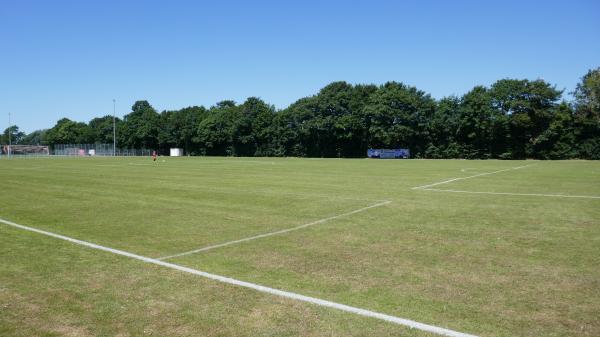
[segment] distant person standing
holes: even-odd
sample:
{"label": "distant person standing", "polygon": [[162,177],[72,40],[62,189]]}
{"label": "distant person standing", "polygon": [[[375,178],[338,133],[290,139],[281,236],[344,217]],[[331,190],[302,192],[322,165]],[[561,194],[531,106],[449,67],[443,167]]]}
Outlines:
{"label": "distant person standing", "polygon": [[157,155],[156,151],[153,151],[152,156],[153,161],[156,161],[157,159]]}

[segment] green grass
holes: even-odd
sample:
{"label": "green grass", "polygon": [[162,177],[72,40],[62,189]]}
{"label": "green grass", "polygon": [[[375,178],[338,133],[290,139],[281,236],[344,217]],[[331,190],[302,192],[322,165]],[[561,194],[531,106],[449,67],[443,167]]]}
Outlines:
{"label": "green grass", "polygon": [[[472,191],[600,196],[600,163],[584,161],[491,161],[437,160],[381,161],[377,160],[210,158],[167,158],[156,163],[147,158],[50,158],[42,159],[0,160],[0,170],[4,182],[0,202],[0,218],[37,228],[150,257],[160,257],[312,222],[389,200],[388,204],[297,231],[167,260],[177,264],[243,280],[483,336],[600,336],[600,199],[471,194],[412,190],[411,187],[529,164],[534,166],[439,185],[434,188]],[[173,336],[215,335],[423,336],[427,334],[380,321],[263,294],[60,241],[0,224],[0,336],[168,335]]]}

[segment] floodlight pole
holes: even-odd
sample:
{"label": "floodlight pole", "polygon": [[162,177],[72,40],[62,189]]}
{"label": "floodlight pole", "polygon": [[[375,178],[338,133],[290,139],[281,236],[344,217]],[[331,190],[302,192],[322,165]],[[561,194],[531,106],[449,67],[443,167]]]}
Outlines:
{"label": "floodlight pole", "polygon": [[113,100],[113,156],[116,156],[116,120],[115,122],[116,116],[115,118],[116,112],[116,102],[114,98]]}
{"label": "floodlight pole", "polygon": [[9,144],[8,151],[8,157],[10,160],[12,150],[12,146],[11,131],[11,114],[9,111],[8,116],[8,120],[9,124],[8,131]]}

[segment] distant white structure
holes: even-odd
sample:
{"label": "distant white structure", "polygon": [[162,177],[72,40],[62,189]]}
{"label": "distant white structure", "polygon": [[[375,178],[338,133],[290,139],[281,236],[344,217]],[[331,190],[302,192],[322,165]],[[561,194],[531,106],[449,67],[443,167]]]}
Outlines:
{"label": "distant white structure", "polygon": [[183,149],[181,148],[170,148],[170,156],[183,156]]}

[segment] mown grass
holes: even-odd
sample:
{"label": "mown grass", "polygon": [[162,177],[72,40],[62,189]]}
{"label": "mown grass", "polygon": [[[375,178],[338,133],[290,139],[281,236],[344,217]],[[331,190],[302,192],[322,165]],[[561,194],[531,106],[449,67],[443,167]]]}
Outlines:
{"label": "mown grass", "polygon": [[409,336],[430,336],[393,325],[262,294],[251,290],[230,286],[106,253],[96,251],[32,233],[0,226],[0,317],[0,336],[155,336],[344,336],[348,335]]}
{"label": "mown grass", "polygon": [[[168,261],[202,270],[484,336],[600,336],[600,200],[466,194],[415,190],[411,187],[529,164],[534,166],[435,186],[444,189],[495,192],[600,195],[600,163],[581,161],[550,162],[431,160],[390,161],[318,159],[168,158],[155,164],[146,158],[74,158],[0,161],[0,170],[7,183],[0,198],[0,218],[147,256],[160,257],[301,224],[371,205],[381,200],[392,200],[390,204],[298,231],[177,258]],[[396,326],[228,286],[26,233],[0,225],[0,335],[368,335],[427,335]]]}

